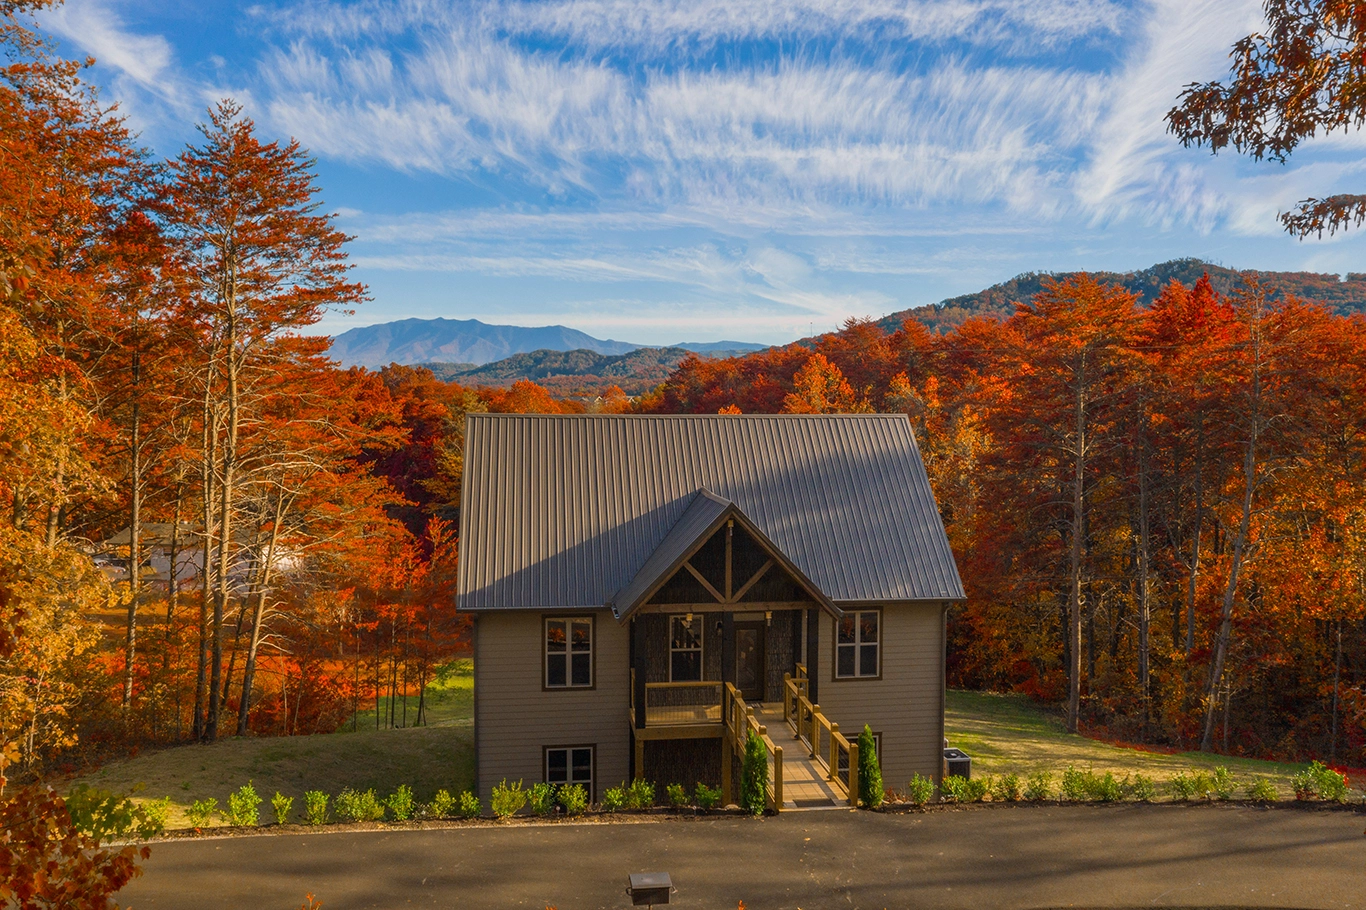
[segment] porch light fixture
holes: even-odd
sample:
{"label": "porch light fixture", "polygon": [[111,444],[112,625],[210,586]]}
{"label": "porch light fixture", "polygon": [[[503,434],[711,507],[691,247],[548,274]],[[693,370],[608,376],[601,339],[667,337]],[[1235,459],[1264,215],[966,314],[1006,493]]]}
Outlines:
{"label": "porch light fixture", "polygon": [[670,903],[670,897],[674,890],[669,873],[659,872],[657,873],[634,873],[629,875],[627,894],[631,897],[632,905],[652,907],[656,905],[666,905]]}
{"label": "porch light fixture", "polygon": [[693,616],[692,612],[685,613],[685,623],[691,625],[693,620]]}
{"label": "porch light fixture", "polygon": [[772,611],[765,611],[765,615],[766,625],[771,626],[773,617]]}

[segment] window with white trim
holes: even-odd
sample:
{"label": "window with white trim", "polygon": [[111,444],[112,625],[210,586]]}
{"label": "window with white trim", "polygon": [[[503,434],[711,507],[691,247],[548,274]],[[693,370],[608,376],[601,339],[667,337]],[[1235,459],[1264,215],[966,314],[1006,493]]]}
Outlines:
{"label": "window with white trim", "polygon": [[850,610],[839,620],[837,625],[835,678],[877,677],[880,672],[880,610]]}
{"label": "window with white trim", "polygon": [[671,616],[670,657],[670,682],[702,681],[703,655],[703,619],[701,615],[689,614],[685,616]]}
{"label": "window with white trim", "polygon": [[549,747],[545,749],[545,782],[556,785],[565,785],[578,784],[584,787],[591,801],[594,797],[593,782],[594,746],[570,746],[568,747]]}
{"label": "window with white trim", "polygon": [[591,617],[555,617],[545,619],[545,684],[547,688],[587,688],[593,686],[592,621]]}

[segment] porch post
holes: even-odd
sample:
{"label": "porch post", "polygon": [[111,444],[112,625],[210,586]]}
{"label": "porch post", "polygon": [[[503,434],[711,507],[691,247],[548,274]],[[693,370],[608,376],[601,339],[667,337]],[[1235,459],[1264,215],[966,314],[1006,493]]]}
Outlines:
{"label": "porch post", "polygon": [[807,609],[806,624],[806,662],[808,673],[808,698],[812,704],[818,704],[819,658],[820,645],[819,640],[819,633],[822,616],[822,610],[818,607]]}
{"label": "porch post", "polygon": [[647,649],[645,639],[645,624],[638,618],[632,618],[631,623],[631,658],[633,673],[634,726],[638,729],[643,729],[646,725],[646,692],[647,674],[646,659]]}
{"label": "porch post", "polygon": [[721,677],[724,691],[724,683],[734,683],[736,678],[734,629],[733,612],[727,611],[722,613]]}

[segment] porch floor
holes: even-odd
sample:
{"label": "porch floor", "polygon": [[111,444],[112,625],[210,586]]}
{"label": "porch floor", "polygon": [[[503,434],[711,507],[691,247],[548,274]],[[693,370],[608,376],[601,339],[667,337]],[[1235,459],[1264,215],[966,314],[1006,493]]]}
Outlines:
{"label": "porch floor", "polygon": [[783,748],[783,810],[830,809],[845,807],[845,801],[838,795],[825,778],[825,771],[811,759],[802,742],[796,738],[784,719],[782,703],[755,704],[755,717],[768,728],[768,737]]}

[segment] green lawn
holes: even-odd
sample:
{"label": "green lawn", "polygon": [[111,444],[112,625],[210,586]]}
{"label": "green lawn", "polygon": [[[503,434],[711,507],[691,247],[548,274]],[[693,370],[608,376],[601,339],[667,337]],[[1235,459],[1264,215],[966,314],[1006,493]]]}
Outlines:
{"label": "green lawn", "polygon": [[[374,730],[374,709],[358,716],[357,731],[303,737],[226,739],[210,746],[192,745],[151,751],[111,764],[77,781],[118,792],[136,792],[137,799],[172,798],[171,828],[188,825],[183,811],[195,800],[213,796],[224,807],[229,793],[250,780],[265,801],[277,791],[296,798],[296,808],[301,808],[303,790],[320,789],[334,795],[344,788],[374,788],[381,797],[406,782],[419,800],[429,799],[439,787],[457,793],[473,787],[472,706],[473,680],[471,660],[464,659],[445,666],[426,692],[429,726]],[[1025,776],[1038,771],[1053,772],[1055,786],[1067,766],[1123,776],[1143,772],[1159,784],[1159,793],[1165,796],[1165,782],[1176,772],[1227,766],[1241,787],[1262,776],[1275,783],[1284,799],[1292,796],[1288,778],[1303,766],[1193,753],[1168,755],[1115,746],[1065,733],[1061,720],[1021,696],[949,691],[947,698],[946,733],[951,744],[973,756],[973,777],[1014,773]],[[416,720],[416,698],[409,698],[409,720]],[[269,818],[269,802],[262,805],[262,820]],[[380,707],[387,717],[387,702]]]}
{"label": "green lawn", "polygon": [[1112,745],[1065,732],[1062,719],[1042,710],[1024,696],[992,694],[952,690],[947,693],[945,726],[950,746],[962,749],[972,757],[973,776],[1015,773],[1023,777],[1039,771],[1053,772],[1055,785],[1067,766],[1099,773],[1112,772],[1122,778],[1125,774],[1143,773],[1158,783],[1159,796],[1165,796],[1165,782],[1177,772],[1196,769],[1211,772],[1219,764],[1227,767],[1241,787],[1261,777],[1273,781],[1284,799],[1294,796],[1288,778],[1305,766],[1194,752],[1163,754]]}
{"label": "green lawn", "polygon": [[[472,663],[467,658],[446,666],[427,690],[429,726],[374,730],[374,711],[360,715],[357,732],[351,732],[349,723],[342,732],[309,736],[225,739],[211,745],[196,744],[149,751],[129,759],[113,762],[90,775],[71,781],[117,792],[134,792],[137,800],[171,797],[170,827],[189,826],[183,811],[194,801],[212,796],[224,808],[228,794],[250,780],[263,800],[261,820],[272,820],[269,799],[277,791],[296,798],[295,811],[302,810],[304,790],[319,789],[334,795],[344,788],[373,789],[382,797],[406,782],[419,800],[428,800],[440,787],[456,793],[473,788]],[[409,722],[416,721],[415,697],[409,702]]]}

